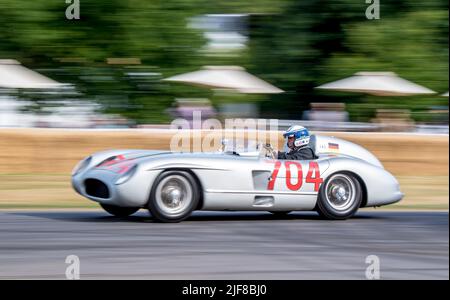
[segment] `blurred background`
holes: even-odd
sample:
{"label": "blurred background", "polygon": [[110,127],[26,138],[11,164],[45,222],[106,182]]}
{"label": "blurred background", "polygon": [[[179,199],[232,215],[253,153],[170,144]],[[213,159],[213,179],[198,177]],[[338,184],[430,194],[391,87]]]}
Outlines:
{"label": "blurred background", "polygon": [[[201,110],[203,118],[239,118],[279,119],[280,131],[295,121],[315,131],[356,132],[367,134],[366,140],[357,140],[381,157],[383,163],[406,162],[391,169],[414,193],[421,202],[433,184],[439,204],[422,203],[422,208],[448,207],[448,79],[449,74],[448,21],[448,0],[380,0],[380,20],[367,20],[365,1],[355,0],[300,1],[290,0],[229,1],[183,0],[112,0],[108,1],[80,0],[80,19],[67,20],[65,13],[68,6],[63,0],[0,0],[0,177],[0,207],[87,205],[68,190],[69,167],[93,150],[127,146],[163,148],[168,146],[156,131],[130,132],[116,139],[112,133],[103,131],[73,131],[79,129],[99,129],[103,130],[135,128],[164,130],[176,117],[188,118],[194,110]],[[398,147],[398,133],[402,133],[406,147]],[[41,131],[45,128],[62,128],[62,131]]]}
{"label": "blurred background", "polygon": [[[327,121],[329,117],[304,112],[320,110],[336,111],[335,121],[377,123],[399,118],[405,122],[405,130],[413,130],[410,125],[448,125],[448,97],[437,96],[448,91],[448,0],[382,0],[380,8],[381,20],[368,20],[365,14],[368,4],[358,0],[298,1],[293,0],[229,1],[180,0],[152,1],[138,0],[80,1],[80,19],[67,20],[64,13],[69,5],[62,1],[37,0],[33,1],[0,0],[0,20],[3,29],[0,33],[0,59],[14,59],[31,69],[61,83],[71,84],[72,88],[58,93],[23,89],[0,89],[1,126],[77,127],[132,126],[170,123],[172,116],[167,109],[177,105],[177,98],[207,98],[218,114],[237,116],[239,111],[246,116],[287,120],[312,120]],[[277,94],[225,94],[209,89],[161,81],[161,79],[199,69],[206,65],[237,65],[286,92]],[[435,91],[435,95],[380,97],[367,94],[323,91],[315,89],[319,85],[350,76],[359,71],[388,71]],[[61,117],[47,117],[53,114]]]}

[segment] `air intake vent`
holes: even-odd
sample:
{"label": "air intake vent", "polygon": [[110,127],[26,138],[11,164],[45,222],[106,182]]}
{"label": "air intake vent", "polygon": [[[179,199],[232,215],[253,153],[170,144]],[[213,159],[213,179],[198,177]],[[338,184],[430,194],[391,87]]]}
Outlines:
{"label": "air intake vent", "polygon": [[107,186],[102,181],[95,179],[86,179],[85,182],[85,187],[86,193],[90,196],[98,198],[108,199],[110,196],[109,190]]}

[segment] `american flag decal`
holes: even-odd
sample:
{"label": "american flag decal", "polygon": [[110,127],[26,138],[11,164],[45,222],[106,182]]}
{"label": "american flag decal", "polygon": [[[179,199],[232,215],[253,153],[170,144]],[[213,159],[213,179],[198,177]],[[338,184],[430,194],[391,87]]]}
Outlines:
{"label": "american flag decal", "polygon": [[338,150],[339,148],[339,144],[333,143],[328,143],[328,148],[330,149],[334,149]]}

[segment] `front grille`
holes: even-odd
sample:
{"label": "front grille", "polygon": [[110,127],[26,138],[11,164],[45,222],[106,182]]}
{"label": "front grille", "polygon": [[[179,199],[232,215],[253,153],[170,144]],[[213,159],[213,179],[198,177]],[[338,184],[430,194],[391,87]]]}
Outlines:
{"label": "front grille", "polygon": [[100,198],[108,199],[110,196],[109,190],[107,186],[102,181],[95,179],[86,179],[85,182],[85,190],[87,194],[88,195],[93,197]]}

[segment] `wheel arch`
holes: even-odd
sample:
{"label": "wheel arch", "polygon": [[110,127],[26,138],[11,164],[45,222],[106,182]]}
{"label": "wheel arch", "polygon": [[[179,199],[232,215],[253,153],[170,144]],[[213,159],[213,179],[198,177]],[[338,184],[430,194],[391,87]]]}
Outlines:
{"label": "wheel arch", "polygon": [[348,173],[355,177],[358,181],[361,187],[362,199],[360,207],[364,207],[367,205],[368,197],[367,192],[367,188],[365,183],[363,179],[357,174],[353,172],[349,171],[346,173]]}

